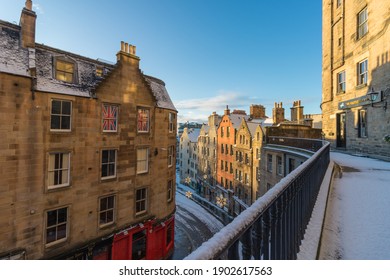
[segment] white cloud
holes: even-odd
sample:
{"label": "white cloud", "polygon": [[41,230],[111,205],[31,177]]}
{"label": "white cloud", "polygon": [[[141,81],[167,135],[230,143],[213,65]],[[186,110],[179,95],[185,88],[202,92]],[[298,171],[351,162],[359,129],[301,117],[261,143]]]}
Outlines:
{"label": "white cloud", "polygon": [[33,10],[35,11],[39,14],[44,14],[44,10],[40,4],[38,3],[33,3]]}
{"label": "white cloud", "polygon": [[215,111],[223,111],[228,104],[231,109],[238,108],[248,106],[253,102],[253,98],[241,95],[241,94],[233,92],[220,92],[219,94],[213,97],[207,98],[198,98],[176,101],[174,103],[179,112],[182,110],[196,110],[209,111],[211,115],[211,113]]}
{"label": "white cloud", "polygon": [[320,113],[320,110],[317,109],[319,105],[312,102],[311,97],[304,97],[292,99],[291,97],[287,96],[284,97],[273,94],[247,96],[236,92],[221,91],[217,95],[206,98],[196,98],[184,100],[174,101],[175,106],[178,111],[178,122],[190,122],[207,123],[208,116],[215,112],[221,115],[223,114],[227,104],[231,110],[238,109],[245,110],[249,115],[249,109],[251,104],[260,104],[266,107],[266,115],[272,116],[272,109],[274,106],[274,102],[283,102],[283,106],[285,109],[285,117],[290,118],[290,108],[293,104],[293,101],[301,99],[305,114],[316,113]]}
{"label": "white cloud", "polygon": [[237,109],[246,110],[247,113],[249,113],[249,108],[251,104],[262,104],[257,102],[260,100],[257,96],[246,96],[242,94],[235,92],[221,91],[215,96],[208,97],[204,98],[196,98],[178,101],[174,101],[175,106],[179,112],[178,117],[178,122],[184,122],[188,121],[190,122],[207,123],[208,116],[215,112],[222,115],[227,104],[231,110]]}

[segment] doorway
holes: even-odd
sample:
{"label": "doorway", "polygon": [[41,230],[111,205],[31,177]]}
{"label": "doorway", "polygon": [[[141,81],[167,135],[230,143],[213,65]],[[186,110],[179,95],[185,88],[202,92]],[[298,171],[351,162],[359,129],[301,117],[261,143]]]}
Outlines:
{"label": "doorway", "polygon": [[341,148],[345,148],[346,146],[346,113],[339,113],[341,114],[337,114],[337,147]]}

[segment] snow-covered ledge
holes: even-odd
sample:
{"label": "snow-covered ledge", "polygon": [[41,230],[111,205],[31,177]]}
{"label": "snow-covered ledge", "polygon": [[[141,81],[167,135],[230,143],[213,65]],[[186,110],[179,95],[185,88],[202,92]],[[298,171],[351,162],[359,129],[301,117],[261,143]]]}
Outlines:
{"label": "snow-covered ledge", "polygon": [[247,209],[238,216],[229,224],[222,229],[210,239],[202,244],[199,248],[186,257],[185,260],[203,260],[214,259],[215,257],[220,255],[236,242],[254,223],[264,211],[266,211],[272,204],[286,189],[294,180],[308,168],[314,164],[325,153],[325,149],[329,151],[329,143],[327,143],[310,158],[297,168],[285,177],[277,184],[256,201]]}
{"label": "snow-covered ledge", "polygon": [[333,174],[334,168],[334,163],[332,160],[329,165],[326,173],[322,182],[318,196],[313,211],[311,218],[306,230],[297,258],[299,260],[316,260],[320,244],[320,240],[325,217],[326,207],[328,199],[328,196]]}

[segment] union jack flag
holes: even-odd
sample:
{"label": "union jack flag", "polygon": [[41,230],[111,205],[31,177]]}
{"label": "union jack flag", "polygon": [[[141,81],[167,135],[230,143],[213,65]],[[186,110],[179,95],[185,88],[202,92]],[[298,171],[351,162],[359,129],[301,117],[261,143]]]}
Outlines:
{"label": "union jack flag", "polygon": [[102,123],[103,131],[117,131],[117,122],[118,110],[118,106],[113,105],[103,104],[102,107],[102,115],[103,115],[102,119]]}

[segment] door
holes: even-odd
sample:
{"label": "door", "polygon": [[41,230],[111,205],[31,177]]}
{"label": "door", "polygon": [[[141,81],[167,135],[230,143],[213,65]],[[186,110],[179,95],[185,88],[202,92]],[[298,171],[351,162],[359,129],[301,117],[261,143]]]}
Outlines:
{"label": "door", "polygon": [[346,114],[344,113],[339,113],[341,114],[337,114],[337,147],[344,148],[346,147]]}

